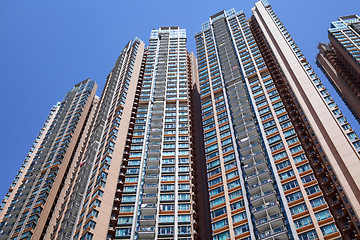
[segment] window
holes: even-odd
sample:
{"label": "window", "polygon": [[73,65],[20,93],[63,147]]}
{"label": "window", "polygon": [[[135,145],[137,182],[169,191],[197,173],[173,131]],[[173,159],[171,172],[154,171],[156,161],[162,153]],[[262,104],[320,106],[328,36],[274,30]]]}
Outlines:
{"label": "window", "polygon": [[189,200],[190,199],[190,195],[188,194],[178,194],[178,200]]}
{"label": "window", "polygon": [[218,209],[211,212],[211,217],[213,218],[217,217],[226,213],[226,207],[225,207]]}
{"label": "window", "polygon": [[249,231],[249,225],[247,224],[237,227],[235,227],[234,230],[235,235],[239,235]]}
{"label": "window", "polygon": [[329,225],[327,225],[325,226],[320,228],[324,236],[328,235],[332,233],[337,232],[337,229],[334,223],[333,223]]}
{"label": "window", "polygon": [[133,212],[134,210],[134,206],[120,206],[120,212]]}
{"label": "window", "polygon": [[179,190],[189,190],[190,189],[190,185],[188,184],[179,184],[178,187]]}
{"label": "window", "polygon": [[303,154],[302,154],[298,156],[293,158],[295,163],[296,163],[306,160],[306,156]]}
{"label": "window", "polygon": [[213,236],[213,240],[226,240],[230,238],[230,236],[229,231],[228,231],[221,233]]}
{"label": "window", "polygon": [[294,176],[294,174],[293,170],[292,170],[282,173],[279,174],[280,180],[283,180],[288,178]]}
{"label": "window", "polygon": [[173,201],[174,199],[174,194],[161,194],[160,196],[160,200],[163,201]]}
{"label": "window", "polygon": [[313,174],[310,174],[306,176],[301,178],[301,179],[304,184],[312,181],[316,179],[315,178]]}
{"label": "window", "polygon": [[292,194],[286,196],[287,201],[290,202],[295,201],[299,199],[303,198],[303,197],[300,191],[298,192],[296,192]]}
{"label": "window", "polygon": [[275,145],[270,147],[270,149],[272,152],[280,149],[284,147],[284,144],[281,142]]}
{"label": "window", "polygon": [[163,211],[173,211],[174,209],[174,205],[172,204],[164,204],[160,205],[160,210]]}
{"label": "window", "polygon": [[189,226],[179,226],[178,229],[179,234],[190,234],[191,232],[191,227]]}
{"label": "window", "polygon": [[238,180],[231,182],[227,184],[228,188],[229,189],[239,186],[240,186],[240,181]]}
{"label": "window", "polygon": [[244,207],[244,201],[242,200],[238,202],[236,202],[230,205],[232,211],[240,208]]}
{"label": "window", "polygon": [[311,170],[311,168],[309,164],[306,164],[298,167],[297,168],[299,172],[300,173],[310,170]]}
{"label": "window", "polygon": [[278,170],[279,170],[291,165],[289,160],[286,160],[286,161],[276,164],[277,171]]}
{"label": "window", "polygon": [[302,218],[294,221],[294,223],[297,229],[308,225],[312,224],[311,217],[309,216]]}
{"label": "window", "polygon": [[212,224],[212,229],[215,230],[216,230],[223,227],[228,225],[228,220],[226,219],[222,219],[224,220],[221,220]]}
{"label": "window", "polygon": [[234,192],[228,194],[230,200],[237,198],[241,196],[242,196],[241,190],[238,190]]}
{"label": "window", "polygon": [[181,222],[190,222],[190,215],[178,215],[178,221]]}
{"label": "window", "polygon": [[162,223],[173,223],[174,221],[174,216],[166,215],[160,215],[159,218],[159,222]]}
{"label": "window", "polygon": [[285,137],[286,138],[295,134],[295,130],[294,129],[290,129],[290,130],[283,132],[283,133]]}
{"label": "window", "polygon": [[307,210],[307,208],[305,204],[306,203],[302,203],[302,204],[292,207],[290,209],[291,214],[293,215],[303,212]]}
{"label": "window", "polygon": [[89,226],[91,229],[95,229],[96,224],[97,223],[91,220],[84,226],[84,229],[87,229]]}
{"label": "window", "polygon": [[241,213],[233,216],[232,219],[234,223],[241,221],[247,218],[246,215],[246,213],[244,212]]}
{"label": "window", "polygon": [[218,183],[222,182],[222,177],[221,176],[219,177],[209,181],[208,183],[209,187],[210,187]]}
{"label": "window", "polygon": [[314,185],[314,186],[309,187],[305,189],[307,194],[310,195],[320,191],[320,189],[318,185]]}
{"label": "window", "polygon": [[158,233],[160,234],[158,235],[173,235],[174,231],[174,228],[172,227],[159,227]]}
{"label": "window", "polygon": [[238,176],[238,171],[237,170],[232,172],[231,172],[227,174],[226,173],[226,178],[227,180],[235,177]]}
{"label": "window", "polygon": [[285,151],[274,155],[273,156],[273,157],[275,161],[286,157],[287,155]]}
{"label": "window", "polygon": [[[295,143],[299,141],[297,137],[295,137],[287,140],[287,144],[290,145]],[[301,150],[300,148],[299,152]]]}
{"label": "window", "polygon": [[318,239],[318,237],[315,230],[311,230],[311,231],[300,234],[299,234],[298,238],[299,236],[299,240],[311,240]]}
{"label": "window", "polygon": [[190,204],[180,204],[178,205],[179,209],[179,210],[183,211],[181,210],[190,210]]}
{"label": "window", "polygon": [[298,182],[295,180],[293,181],[292,181],[283,185],[283,187],[284,191],[285,191],[289,190],[298,186]]}
{"label": "window", "polygon": [[323,197],[319,197],[319,198],[314,199],[310,201],[312,207],[314,208],[322,205],[326,203]]}
{"label": "window", "polygon": [[[298,152],[302,151],[302,148],[299,144],[298,146],[296,146],[290,149],[291,154],[294,154]],[[297,140],[297,136],[296,138],[292,138],[295,139]]]}
{"label": "window", "polygon": [[225,202],[225,197],[221,197],[216,199],[215,199],[211,201],[210,202],[210,206],[211,208],[217,205]]}
{"label": "window", "polygon": [[209,191],[209,195],[212,196],[213,196],[222,192],[223,192],[223,186],[221,186],[219,187]]}
{"label": "window", "polygon": [[325,210],[317,213],[315,213],[315,215],[317,219],[317,221],[320,221],[331,217],[331,214],[329,210]]}
{"label": "window", "polygon": [[133,219],[133,217],[119,217],[118,220],[118,224],[131,224]]}
{"label": "window", "polygon": [[161,186],[161,190],[164,191],[173,191],[174,189],[174,185],[172,184],[162,184]]}

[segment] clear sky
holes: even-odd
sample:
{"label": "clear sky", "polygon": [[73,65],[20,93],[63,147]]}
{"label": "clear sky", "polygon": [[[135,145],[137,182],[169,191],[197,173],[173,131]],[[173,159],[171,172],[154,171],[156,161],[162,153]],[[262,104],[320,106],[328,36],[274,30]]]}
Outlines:
{"label": "clear sky", "polygon": [[[3,0],[0,4],[0,78],[1,84],[0,107],[1,111],[0,124],[0,162],[0,199],[3,198],[47,116],[51,108],[57,101],[61,101],[67,91],[75,84],[87,78],[92,78],[99,84],[98,95],[100,95],[108,73],[112,68],[120,52],[127,42],[137,36],[147,44],[151,29],[163,26],[175,25],[187,29],[188,51],[195,51],[194,33],[200,30],[203,22],[207,21],[209,16],[220,11],[234,8],[238,11],[243,10],[248,18],[251,16],[251,9],[256,1],[252,0],[183,0],[179,1],[165,0],[129,0],[78,0],[74,1],[24,0],[9,1]],[[331,21],[336,21],[337,17],[352,14],[360,14],[360,0],[304,0],[300,1],[278,0],[269,0],[272,7],[323,81],[327,82],[315,64],[318,42],[327,42],[327,31]],[[359,130],[359,125],[353,123],[353,128]],[[335,99],[339,98],[332,94]]]}

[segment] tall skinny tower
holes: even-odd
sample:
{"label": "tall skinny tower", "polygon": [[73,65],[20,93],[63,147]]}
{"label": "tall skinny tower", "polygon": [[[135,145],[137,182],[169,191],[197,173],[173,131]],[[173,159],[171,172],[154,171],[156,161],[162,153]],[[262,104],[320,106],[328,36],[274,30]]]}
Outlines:
{"label": "tall skinny tower", "polygon": [[353,239],[359,236],[358,224],[359,190],[356,182],[359,176],[359,142],[357,137],[286,29],[276,15],[267,1],[258,1],[252,10],[254,15],[247,21],[243,12],[233,10],[222,11],[210,17],[209,21],[202,25],[202,30],[195,35],[198,57],[199,79],[204,129],[204,136],[212,227],[214,239],[335,239],[341,237],[345,239]]}
{"label": "tall skinny tower", "polygon": [[75,165],[74,161],[79,155],[89,124],[94,113],[93,107],[97,100],[95,96],[97,85],[93,80],[87,79],[74,86],[66,95],[60,106],[55,107],[56,116],[51,115],[50,119],[51,123],[50,127],[45,126],[46,134],[40,137],[42,140],[32,161],[16,192],[11,203],[2,219],[0,239],[43,239],[47,233],[47,229],[59,210],[58,205],[65,193],[66,185],[70,183],[71,173]]}
{"label": "tall skinny tower", "polygon": [[354,115],[356,119],[360,122],[360,17],[356,15],[340,17],[337,21],[331,23],[331,27],[328,32],[330,43],[320,43],[318,47],[320,52],[317,56],[317,63],[320,68],[328,78],[340,95]]}

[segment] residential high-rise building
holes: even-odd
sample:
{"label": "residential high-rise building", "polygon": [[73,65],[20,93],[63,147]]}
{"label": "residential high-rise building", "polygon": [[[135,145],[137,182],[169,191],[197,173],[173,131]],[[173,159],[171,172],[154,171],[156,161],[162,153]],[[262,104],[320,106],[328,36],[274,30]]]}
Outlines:
{"label": "residential high-rise building", "polygon": [[317,57],[317,64],[327,77],[352,112],[356,119],[360,122],[360,17],[356,15],[340,17],[337,21],[331,23],[331,27],[328,32],[330,43],[320,43],[318,47],[320,51]]}
{"label": "residential high-rise building", "polygon": [[[50,112],[37,137],[30,149],[14,180],[11,185],[8,192],[5,196],[1,204],[0,209],[0,223],[4,218],[5,212],[7,212],[11,202],[12,202],[17,191],[24,178],[24,177],[30,166],[44,138],[57,113],[57,112],[60,107],[60,103],[58,103],[52,107]],[[10,215],[10,210],[9,213]]]}
{"label": "residential high-rise building", "polygon": [[47,120],[43,128],[43,132],[39,134],[39,140],[35,147],[36,152],[30,155],[31,162],[25,163],[26,174],[21,176],[22,181],[18,183],[13,191],[17,193],[12,198],[12,200],[1,220],[1,232],[0,239],[43,239],[49,226],[58,210],[58,204],[65,193],[65,186],[69,183],[72,170],[74,167],[74,159],[79,155],[81,146],[82,146],[90,120],[95,111],[93,107],[97,100],[95,96],[97,86],[94,81],[88,79],[76,85],[68,92],[61,104],[54,107]]}
{"label": "residential high-rise building", "polygon": [[131,150],[123,155],[127,163],[126,177],[118,179],[123,183],[121,201],[116,213],[113,217],[114,225],[109,226],[115,228],[110,236],[131,239],[166,239],[170,238],[179,239],[193,239],[195,234],[194,213],[194,202],[192,162],[191,105],[190,99],[191,75],[192,62],[186,48],[186,31],[177,27],[162,27],[151,31],[150,42],[146,55],[146,60],[142,80],[141,90],[138,100],[137,113],[133,127],[130,131],[132,135]]}
{"label": "residential high-rise building", "polygon": [[[150,43],[146,50],[144,42],[136,38],[125,47],[109,76],[100,101],[94,127],[83,156],[78,161],[68,193],[62,204],[62,211],[51,234],[51,239],[167,239],[171,237],[178,239],[194,239],[196,235],[196,228],[194,211],[195,201],[194,189],[192,112],[191,95],[193,88],[196,88],[194,79],[197,75],[195,56],[186,51],[186,31],[177,27],[162,27],[151,32]],[[198,133],[197,137],[202,144],[202,139]],[[201,157],[202,152],[198,151],[197,155]],[[201,122],[199,116],[195,122]]]}
{"label": "residential high-rise building", "polygon": [[[95,96],[96,84],[88,79],[76,85],[66,96],[62,104],[55,105],[1,206],[0,219],[0,239],[78,239],[82,240],[101,239],[213,239],[217,240],[234,239],[359,239],[360,193],[359,139],[267,1],[256,2],[251,19],[247,19],[242,11],[237,12],[233,9],[214,14],[195,35],[198,59],[186,49],[186,30],[173,25],[151,30],[149,46],[136,37],[125,46],[108,77],[100,99]],[[356,20],[348,20],[356,30]]]}
{"label": "residential high-rise building", "polygon": [[202,25],[202,30],[195,35],[196,40],[206,159],[213,239],[329,239],[351,239],[359,237],[359,180],[359,140],[299,49],[267,1],[258,1],[252,10],[254,15],[247,21],[243,12],[237,12],[233,9],[228,11],[222,11],[210,17],[209,21]]}
{"label": "residential high-rise building", "polygon": [[91,239],[94,235],[96,239],[106,239],[108,232],[111,232],[110,225],[114,230],[116,226],[113,220],[121,199],[121,189],[126,169],[125,162],[123,155],[128,153],[131,136],[128,129],[134,124],[134,118],[136,114],[136,102],[135,97],[139,91],[138,83],[140,71],[143,71],[142,61],[144,53],[144,43],[137,38],[129,42],[122,51],[107,79],[91,129],[91,133],[86,141],[82,154],[78,160],[73,175],[73,181],[67,190],[67,194],[62,203],[62,210],[53,229],[49,229],[52,239],[78,239],[80,235],[84,239]]}

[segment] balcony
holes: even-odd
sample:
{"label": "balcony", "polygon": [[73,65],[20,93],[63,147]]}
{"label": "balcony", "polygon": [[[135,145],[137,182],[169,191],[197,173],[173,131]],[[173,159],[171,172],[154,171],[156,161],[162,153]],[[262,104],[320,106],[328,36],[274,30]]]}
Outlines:
{"label": "balcony", "polygon": [[277,201],[273,201],[271,202],[267,202],[264,204],[260,206],[256,207],[252,209],[252,213],[258,213],[265,210],[273,207],[278,206],[278,202]]}
{"label": "balcony", "polygon": [[276,213],[270,216],[267,216],[258,220],[255,221],[255,225],[258,226],[263,225],[261,224],[269,223],[273,221],[275,221],[281,219],[282,219],[282,215],[280,213]]}
{"label": "balcony", "polygon": [[144,192],[147,193],[153,193],[151,194],[157,193],[158,189],[158,184],[145,184],[144,187]]}
{"label": "balcony", "polygon": [[[286,232],[286,228],[283,226],[282,226],[262,232],[259,234],[259,238],[262,239],[271,239],[276,237],[276,239],[289,239],[285,236],[287,236]],[[283,235],[284,237],[284,238],[282,237]]]}
{"label": "balcony", "polygon": [[154,239],[155,237],[155,227],[140,227],[138,231],[139,240],[140,239]]}
{"label": "balcony", "polygon": [[141,204],[141,213],[145,215],[155,215],[157,211],[157,204],[153,203],[145,203]]}
{"label": "balcony", "polygon": [[140,227],[151,227],[155,226],[156,221],[155,218],[156,220],[156,215],[141,215],[140,218]]}
{"label": "balcony", "polygon": [[269,183],[272,183],[272,180],[270,179],[266,179],[261,181],[254,183],[256,184],[249,185],[248,189],[251,191],[252,190],[254,190],[258,187],[263,186]]}
{"label": "balcony", "polygon": [[275,194],[275,190],[268,190],[270,191],[263,192],[250,196],[250,201],[253,201],[263,198],[272,194]]}
{"label": "balcony", "polygon": [[149,165],[151,166],[147,166],[146,169],[146,173],[149,174],[155,174],[159,173],[159,166],[153,165]]}
{"label": "balcony", "polygon": [[254,162],[244,166],[244,169],[247,170],[248,170],[256,166],[259,166],[266,163],[265,162],[264,160],[260,160],[255,162]]}
{"label": "balcony", "polygon": [[144,179],[145,180],[145,184],[152,183],[158,183],[159,181],[159,175],[157,174],[147,174]]}
{"label": "balcony", "polygon": [[[252,173],[247,174],[247,177],[246,175],[245,180],[249,180],[253,178],[262,176],[264,174],[269,172],[269,170],[267,169],[261,169],[263,170],[259,170]],[[269,174],[266,175],[269,175],[264,178],[270,178]]]}
{"label": "balcony", "polygon": [[157,201],[157,196],[156,192],[155,194],[144,193],[146,194],[143,194],[143,198],[142,199],[143,203],[156,203]]}

